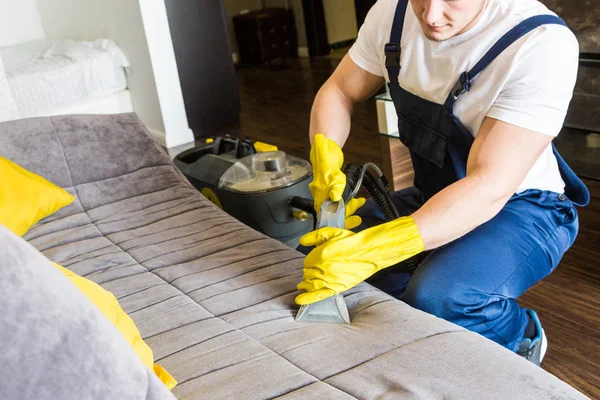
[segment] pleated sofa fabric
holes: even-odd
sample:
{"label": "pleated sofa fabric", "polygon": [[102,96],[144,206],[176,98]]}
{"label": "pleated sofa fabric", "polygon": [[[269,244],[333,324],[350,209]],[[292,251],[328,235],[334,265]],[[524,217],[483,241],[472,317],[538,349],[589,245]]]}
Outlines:
{"label": "pleated sofa fabric", "polygon": [[351,399],[394,398],[417,399],[519,399],[571,399],[586,398],[569,385],[483,337],[413,308],[364,283],[345,294],[353,324],[349,325],[305,324],[294,322],[296,286],[301,278],[303,255],[237,222],[200,195],[176,169],[164,151],[155,143],[134,113],[106,116],[62,116],[14,121],[0,124],[0,154],[61,186],[77,198],[74,203],[35,225],[24,238],[49,258],[111,291],[132,318],[156,356],[154,360],[166,368],[180,383],[172,392],[178,399]]}

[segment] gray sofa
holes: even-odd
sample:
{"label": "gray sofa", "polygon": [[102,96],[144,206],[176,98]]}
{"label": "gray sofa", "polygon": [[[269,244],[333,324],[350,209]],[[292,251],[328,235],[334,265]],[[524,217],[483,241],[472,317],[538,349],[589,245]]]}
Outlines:
{"label": "gray sofa", "polygon": [[[302,276],[302,255],[234,220],[200,195],[175,168],[166,153],[155,144],[134,114],[107,116],[65,116],[14,121],[0,124],[0,154],[63,187],[76,197],[75,202],[35,225],[23,238],[52,260],[96,282],[113,293],[134,321],[154,353],[155,359],[180,382],[172,392],[178,399],[304,399],[398,398],[415,399],[577,399],[585,397],[559,379],[479,335],[412,308],[365,283],[345,293],[353,325],[303,324],[294,322],[296,286]],[[148,398],[160,398],[165,394],[148,384]],[[19,240],[4,240],[2,246],[18,246]],[[78,364],[89,355],[79,354],[71,363]],[[28,354],[28,362],[36,364],[36,354]]]}

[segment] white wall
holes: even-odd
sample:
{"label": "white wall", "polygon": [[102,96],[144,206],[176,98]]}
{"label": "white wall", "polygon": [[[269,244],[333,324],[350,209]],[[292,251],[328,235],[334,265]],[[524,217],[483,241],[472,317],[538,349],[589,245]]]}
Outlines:
{"label": "white wall", "polygon": [[42,25],[35,0],[0,0],[0,47],[15,45],[22,42],[44,38],[44,33]]}
{"label": "white wall", "polygon": [[356,18],[356,11],[354,3],[354,0],[324,0],[323,4],[327,30],[328,42],[332,44],[358,38],[358,30]]}
{"label": "white wall", "polygon": [[170,148],[194,141],[193,132],[189,129],[181,87],[167,15],[166,6],[164,0],[139,0],[140,8],[154,74],[166,135],[166,146]]}
{"label": "white wall", "polygon": [[189,129],[183,103],[180,84],[166,20],[166,13],[163,0],[82,0],[37,0],[40,18],[47,39],[71,39],[92,40],[100,38],[108,38],[113,40],[124,50],[132,66],[128,73],[128,84],[131,92],[134,109],[147,127],[156,138],[170,147],[193,141],[193,135]]}

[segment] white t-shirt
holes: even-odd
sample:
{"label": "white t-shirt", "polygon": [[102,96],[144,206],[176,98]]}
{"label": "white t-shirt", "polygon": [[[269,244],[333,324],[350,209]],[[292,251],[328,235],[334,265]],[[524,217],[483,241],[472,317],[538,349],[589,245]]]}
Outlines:
{"label": "white t-shirt", "polygon": [[[578,67],[579,47],[575,36],[565,27],[553,24],[540,27],[521,38],[502,53],[472,81],[471,89],[460,96],[454,107],[454,113],[474,137],[486,116],[550,136],[556,136],[561,129],[574,88]],[[476,25],[468,31],[443,42],[435,42],[426,38],[409,2],[404,24],[401,46],[401,66],[399,81],[402,87],[415,95],[442,105],[462,72],[470,70],[497,41],[500,37],[526,18],[541,14],[554,14],[537,0],[491,0]],[[349,54],[354,63],[368,72],[388,79],[385,64],[384,45],[389,41],[397,0],[379,0],[370,11]],[[517,191],[540,189],[563,193],[564,186],[552,148],[548,146],[529,172]]]}

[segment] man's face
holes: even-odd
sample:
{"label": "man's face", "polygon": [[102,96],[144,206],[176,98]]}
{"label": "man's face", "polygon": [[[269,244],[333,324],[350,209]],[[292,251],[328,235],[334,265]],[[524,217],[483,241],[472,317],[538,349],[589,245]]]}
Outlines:
{"label": "man's face", "polygon": [[454,36],[464,33],[474,25],[485,8],[489,0],[410,0],[414,11],[420,23],[422,30],[428,39],[439,42],[446,40]]}

